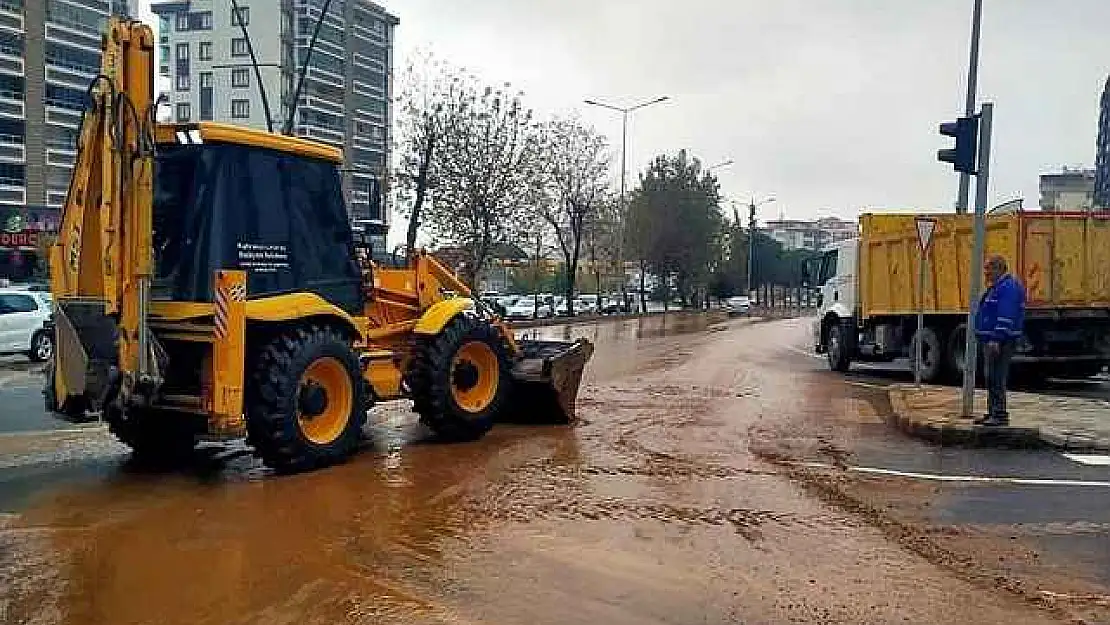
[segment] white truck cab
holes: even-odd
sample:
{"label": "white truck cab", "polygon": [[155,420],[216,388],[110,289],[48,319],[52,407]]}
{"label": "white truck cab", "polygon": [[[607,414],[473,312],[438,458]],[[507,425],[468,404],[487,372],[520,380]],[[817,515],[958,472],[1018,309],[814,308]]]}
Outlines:
{"label": "white truck cab", "polygon": [[828,346],[830,325],[854,320],[858,310],[858,289],[857,272],[859,252],[859,238],[853,238],[826,248],[823,252],[813,280],[815,286],[819,288],[818,313],[813,325],[813,339],[818,353],[824,353]]}

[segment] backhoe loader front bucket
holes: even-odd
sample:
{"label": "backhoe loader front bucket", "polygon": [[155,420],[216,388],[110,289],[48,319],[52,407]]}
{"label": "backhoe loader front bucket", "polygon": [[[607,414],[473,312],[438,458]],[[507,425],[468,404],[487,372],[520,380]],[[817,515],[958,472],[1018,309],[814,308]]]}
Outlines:
{"label": "backhoe loader front bucket", "polygon": [[593,354],[594,347],[588,340],[580,339],[574,342],[527,340],[517,339],[517,344],[524,357],[513,367],[513,399],[507,412],[510,420],[519,422],[570,423],[575,420],[575,405],[585,366]]}

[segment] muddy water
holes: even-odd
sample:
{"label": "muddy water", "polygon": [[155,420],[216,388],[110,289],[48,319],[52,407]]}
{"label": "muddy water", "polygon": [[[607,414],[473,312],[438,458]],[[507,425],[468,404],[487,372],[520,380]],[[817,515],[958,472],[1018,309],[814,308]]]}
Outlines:
{"label": "muddy water", "polygon": [[584,334],[599,345],[581,401],[582,424],[576,427],[499,426],[479,443],[433,444],[401,405],[375,410],[374,447],[346,465],[306,475],[274,478],[246,456],[155,475],[119,465],[105,473],[39,492],[0,530],[0,622],[97,624],[352,623],[516,623],[925,622],[1044,623],[1044,616],[1004,597],[986,595],[891,544],[875,530],[804,495],[772,467],[748,453],[750,435],[785,412],[828,410],[828,390],[783,366],[777,346],[797,325],[729,323],[705,329],[705,321],[647,320],[547,331]]}

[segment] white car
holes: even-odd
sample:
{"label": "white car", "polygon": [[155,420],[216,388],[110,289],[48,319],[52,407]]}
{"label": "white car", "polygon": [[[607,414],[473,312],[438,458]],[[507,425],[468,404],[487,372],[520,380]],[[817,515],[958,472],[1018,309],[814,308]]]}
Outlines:
{"label": "white car", "polygon": [[49,293],[16,288],[0,288],[0,354],[26,354],[32,361],[41,362],[52,357],[54,350],[52,303]]}
{"label": "white car", "polygon": [[747,296],[734,296],[726,299],[726,307],[727,311],[730,316],[747,315],[750,313],[750,298]]}
{"label": "white car", "polygon": [[541,302],[537,309],[533,299],[529,297],[522,297],[517,303],[507,309],[506,314],[506,318],[513,320],[524,320],[536,318],[540,319],[552,317],[552,310],[550,306]]}

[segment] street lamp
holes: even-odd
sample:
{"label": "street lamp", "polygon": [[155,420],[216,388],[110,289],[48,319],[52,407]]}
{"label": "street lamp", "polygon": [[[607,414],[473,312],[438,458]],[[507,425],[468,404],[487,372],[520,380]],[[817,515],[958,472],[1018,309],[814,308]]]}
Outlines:
{"label": "street lamp", "polygon": [[[623,252],[625,215],[626,209],[626,180],[627,158],[627,136],[628,116],[633,111],[668,100],[669,96],[664,95],[651,100],[645,101],[630,107],[621,107],[610,104],[588,99],[583,103],[604,108],[622,113],[621,161],[620,184],[620,235],[617,247],[617,258],[621,281],[622,302],[627,302]],[[643,308],[643,297],[641,293],[641,305]]]}
{"label": "street lamp", "polygon": [[729,159],[716,164],[705,168],[705,173],[709,173],[716,169],[717,169],[733,165],[735,160]]}
{"label": "street lamp", "polygon": [[770,196],[757,203],[753,195],[749,205],[749,255],[747,271],[747,290],[750,298],[752,294],[753,280],[753,272],[755,257],[756,223],[755,217],[757,208],[776,201],[775,196]]}

